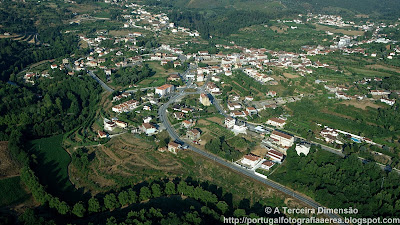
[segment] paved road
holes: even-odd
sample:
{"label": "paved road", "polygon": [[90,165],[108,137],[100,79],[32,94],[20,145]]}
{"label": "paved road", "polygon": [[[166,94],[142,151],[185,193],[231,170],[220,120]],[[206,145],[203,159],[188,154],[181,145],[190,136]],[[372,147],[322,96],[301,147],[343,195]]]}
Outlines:
{"label": "paved road", "polygon": [[[193,94],[192,92],[185,92],[183,91],[176,94],[169,99],[169,101],[161,106],[158,113],[160,119],[172,139],[181,144],[188,147],[188,149],[201,155],[220,164],[233,170],[249,177],[284,193],[291,196],[308,205],[316,209],[323,206],[313,200],[294,191],[288,188],[273,181],[266,179],[262,178],[258,176],[252,171],[243,168],[237,165],[227,161],[219,157],[195,147],[187,143],[179,138],[179,136],[171,125],[167,117],[166,111],[169,105],[173,103],[178,99],[184,96],[184,95]],[[340,217],[335,214],[325,214],[330,218],[334,218],[339,219]],[[345,223],[341,223],[339,224],[348,225]],[[197,91],[193,93],[198,93]]]}
{"label": "paved road", "polygon": [[114,92],[114,89],[113,89],[106,84],[99,78],[92,72],[94,71],[88,71],[88,74],[100,84],[103,88],[104,89],[109,92]]}

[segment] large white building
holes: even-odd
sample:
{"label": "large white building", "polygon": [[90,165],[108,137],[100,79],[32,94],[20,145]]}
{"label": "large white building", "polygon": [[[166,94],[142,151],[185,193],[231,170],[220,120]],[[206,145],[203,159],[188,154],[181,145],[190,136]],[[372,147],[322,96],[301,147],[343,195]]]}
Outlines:
{"label": "large white building", "polygon": [[275,150],[271,150],[267,152],[267,157],[269,157],[272,161],[277,162],[279,163],[283,161],[284,156],[283,153],[279,152]]}
{"label": "large white building", "polygon": [[165,84],[161,86],[156,88],[155,93],[156,94],[160,94],[158,95],[162,96],[166,95],[174,91],[174,86],[170,84]]}
{"label": "large white building", "polygon": [[274,130],[271,135],[270,138],[274,140],[277,144],[282,146],[286,148],[291,147],[294,143],[294,137],[291,135]]}
{"label": "large white building", "polygon": [[260,161],[262,159],[258,156],[252,154],[248,154],[244,156],[241,161],[242,164],[250,166],[251,168],[255,167]]}
{"label": "large white building", "polygon": [[265,161],[261,164],[260,168],[267,170],[269,170],[274,164],[275,166],[275,163],[271,161],[267,160]]}
{"label": "large white building", "polygon": [[302,153],[307,156],[310,150],[310,146],[308,145],[303,144],[299,143],[300,144],[296,144],[296,151],[299,156],[300,156],[301,152]]}
{"label": "large white building", "polygon": [[286,123],[286,121],[282,119],[278,118],[270,118],[266,123],[269,125],[281,128],[283,128]]}
{"label": "large white building", "polygon": [[211,102],[209,98],[206,94],[202,93],[201,95],[200,93],[200,102],[205,106],[210,106],[211,104]]}
{"label": "large white building", "polygon": [[224,125],[225,123],[225,126],[229,129],[233,128],[234,124],[235,126],[236,120],[236,119],[232,117],[226,117],[225,120]]}

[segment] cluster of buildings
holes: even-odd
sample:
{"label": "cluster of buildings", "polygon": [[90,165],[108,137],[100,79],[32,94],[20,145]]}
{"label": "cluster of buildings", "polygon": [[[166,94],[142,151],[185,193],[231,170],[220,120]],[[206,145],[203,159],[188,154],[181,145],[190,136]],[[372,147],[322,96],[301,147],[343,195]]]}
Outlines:
{"label": "cluster of buildings", "polygon": [[133,110],[138,107],[139,102],[136,100],[130,100],[125,102],[124,102],[120,104],[116,105],[112,107],[112,111],[117,113],[128,112],[132,111]]}
{"label": "cluster of buildings", "polygon": [[109,137],[109,134],[107,132],[113,132],[115,129],[116,128],[126,129],[128,126],[128,124],[126,122],[122,121],[117,118],[113,118],[110,120],[106,118],[104,118],[103,121],[104,131],[101,130],[98,130],[98,136],[101,138],[105,138]]}

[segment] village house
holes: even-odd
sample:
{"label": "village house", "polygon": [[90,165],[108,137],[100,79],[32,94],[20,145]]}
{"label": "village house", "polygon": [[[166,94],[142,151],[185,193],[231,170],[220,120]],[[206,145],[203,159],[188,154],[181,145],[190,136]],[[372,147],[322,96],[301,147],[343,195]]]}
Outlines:
{"label": "village house", "polygon": [[139,102],[135,100],[131,100],[127,101],[112,107],[112,111],[117,113],[128,112],[136,108],[137,107]]}
{"label": "village house", "polygon": [[270,118],[266,123],[269,125],[281,128],[283,128],[286,123],[286,121],[282,119],[278,118]]}
{"label": "village house", "polygon": [[145,135],[151,135],[155,134],[157,130],[155,126],[149,123],[143,123],[140,128],[141,131],[145,133],[147,134]]}
{"label": "village house", "polygon": [[262,158],[253,154],[248,154],[246,155],[242,158],[241,163],[250,167],[251,168],[255,167],[260,161],[261,159]]}
{"label": "village house", "polygon": [[118,127],[123,128],[127,128],[128,124],[125,122],[118,120],[116,120],[115,123]]}
{"label": "village house", "polygon": [[371,95],[375,96],[390,95],[391,93],[390,91],[382,90],[372,90],[370,91]]}
{"label": "village house", "polygon": [[184,119],[185,118],[185,114],[181,112],[174,112],[173,115],[175,119],[180,120]]}
{"label": "village house", "polygon": [[168,145],[168,151],[173,152],[171,153],[177,154],[179,150],[181,147],[181,145],[175,142],[169,142]]}
{"label": "village house", "polygon": [[177,74],[170,74],[170,76],[166,79],[169,81],[179,81],[181,79],[179,75]]}
{"label": "village house", "polygon": [[298,143],[297,145],[296,143],[296,147],[295,149],[298,155],[301,156],[299,155],[303,154],[307,156],[310,150],[310,145],[302,143]]}
{"label": "village house", "polygon": [[107,138],[108,137],[107,133],[102,131],[98,130],[98,134],[99,138]]}
{"label": "village house", "polygon": [[160,97],[161,95],[161,97],[173,92],[174,90],[174,86],[170,84],[165,84],[161,86],[156,88],[155,93],[155,94],[159,94]]}
{"label": "village house", "polygon": [[247,111],[249,115],[256,115],[257,113],[257,109],[253,107],[247,107],[246,110]]}
{"label": "village house", "polygon": [[230,114],[231,117],[242,117],[242,118],[246,117],[246,114],[242,113],[244,112],[238,111],[232,111]]}
{"label": "village house", "polygon": [[104,119],[104,129],[108,131],[112,131],[117,127],[115,123],[109,120]]}
{"label": "village house", "polygon": [[393,99],[384,98],[380,99],[380,101],[389,105],[392,106],[395,104],[396,100],[394,99]]}
{"label": "village house", "polygon": [[188,129],[193,126],[193,123],[187,120],[183,120],[185,121],[182,121],[181,125],[183,125],[181,126],[185,128]]}
{"label": "village house", "polygon": [[284,154],[275,150],[272,149],[267,152],[266,156],[270,158],[272,161],[280,163],[282,162],[284,158]]}
{"label": "village house", "polygon": [[235,126],[236,120],[236,119],[232,117],[226,117],[224,123],[225,127],[229,129],[233,128],[234,124]]}
{"label": "village house", "polygon": [[267,160],[263,162],[260,167],[261,169],[268,170],[275,165],[275,163],[271,161]]}
{"label": "village house", "polygon": [[274,91],[269,91],[267,94],[267,96],[274,97],[278,96],[276,95],[278,94]]}
{"label": "village house", "polygon": [[294,143],[294,137],[291,135],[285,133],[279,132],[281,131],[274,130],[270,136],[270,138],[274,141],[279,145],[284,147],[287,148],[291,147]]}
{"label": "village house", "polygon": [[201,95],[200,93],[200,102],[205,106],[210,106],[211,104],[211,102],[209,98],[206,94],[202,93]]}
{"label": "village house", "polygon": [[195,128],[195,129],[188,130],[186,134],[186,137],[191,140],[195,141],[200,139],[200,136],[201,134],[199,130]]}

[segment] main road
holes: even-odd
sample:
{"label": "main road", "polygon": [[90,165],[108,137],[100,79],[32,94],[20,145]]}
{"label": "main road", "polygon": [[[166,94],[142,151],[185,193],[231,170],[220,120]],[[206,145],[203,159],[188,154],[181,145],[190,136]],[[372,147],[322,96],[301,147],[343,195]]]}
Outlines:
{"label": "main road", "polygon": [[[186,95],[191,94],[199,93],[202,91],[194,92],[187,92],[181,91],[171,97],[168,102],[164,104],[159,108],[158,115],[161,121],[164,125],[171,138],[182,145],[188,149],[201,155],[222,165],[262,183],[284,193],[317,210],[320,208],[325,208],[325,207],[311,199],[269,179],[265,179],[261,177],[256,175],[254,172],[241,167],[240,166],[230,162],[223,159],[218,156],[212,154],[190,145],[180,138],[170,123],[167,116],[167,110],[168,106]],[[326,213],[326,216],[333,219],[336,219],[336,221],[342,221],[341,217],[335,214]],[[347,225],[346,223],[342,222],[341,225]]]}

